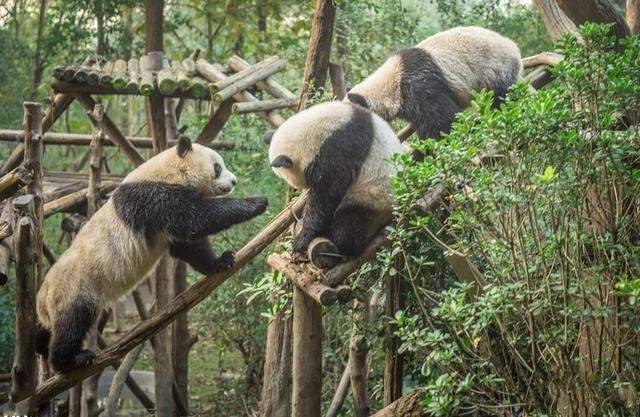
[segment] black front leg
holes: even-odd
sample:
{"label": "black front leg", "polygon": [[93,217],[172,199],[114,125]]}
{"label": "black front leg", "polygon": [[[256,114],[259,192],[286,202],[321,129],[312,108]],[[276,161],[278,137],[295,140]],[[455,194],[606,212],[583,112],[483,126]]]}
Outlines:
{"label": "black front leg", "polygon": [[304,253],[313,239],[327,232],[336,211],[344,195],[345,192],[331,193],[326,190],[312,188],[309,192],[309,199],[304,210],[302,222],[302,229],[296,238],[292,249],[295,252]]}
{"label": "black front leg", "polygon": [[249,220],[264,212],[267,206],[267,199],[256,197],[243,199],[229,198],[208,198],[197,201],[193,201],[171,212],[170,217],[164,226],[167,233],[177,241],[193,241],[225,230],[236,224]]}
{"label": "black front leg", "polygon": [[190,265],[196,271],[205,275],[209,275],[223,270],[230,269],[236,262],[232,251],[224,251],[220,257],[216,257],[207,239],[202,238],[194,241],[185,241],[175,242],[170,245],[170,254],[174,257],[184,261]]}

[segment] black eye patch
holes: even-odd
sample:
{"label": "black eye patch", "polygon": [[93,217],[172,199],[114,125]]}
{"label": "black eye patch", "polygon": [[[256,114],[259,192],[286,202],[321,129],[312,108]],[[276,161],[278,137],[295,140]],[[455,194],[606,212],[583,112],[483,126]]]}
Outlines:
{"label": "black eye patch", "polygon": [[214,170],[216,178],[217,178],[221,175],[222,171],[222,166],[218,163],[216,162],[214,165]]}

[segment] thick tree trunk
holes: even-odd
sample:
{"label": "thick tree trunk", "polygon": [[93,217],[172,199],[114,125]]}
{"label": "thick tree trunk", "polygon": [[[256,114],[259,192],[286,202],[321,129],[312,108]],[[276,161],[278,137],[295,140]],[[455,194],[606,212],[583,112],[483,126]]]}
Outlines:
{"label": "thick tree trunk", "polygon": [[[402,355],[398,353],[399,341],[394,335],[395,327],[391,324],[387,324],[385,331],[385,350],[386,352],[384,374],[384,404],[388,405],[400,398],[402,394],[403,368],[403,359]],[[404,307],[404,302],[401,290],[401,279],[397,276],[388,276],[386,280],[386,295],[385,314],[389,320],[393,319],[396,312]],[[396,262],[400,262],[397,258]],[[402,270],[398,267],[397,270]]]}
{"label": "thick tree trunk", "polygon": [[335,7],[332,0],[317,0],[310,41],[305,64],[304,80],[301,91],[301,98],[299,109],[305,108],[307,99],[317,90],[324,87],[329,63],[334,22],[335,20]]}
{"label": "thick tree trunk", "polygon": [[308,296],[300,289],[294,286],[293,303],[293,364],[292,371],[293,377],[292,400],[292,417],[320,417],[321,413],[322,371],[322,339],[323,335],[322,322],[322,308],[315,300]]}
{"label": "thick tree trunk", "polygon": [[145,28],[146,32],[145,37],[145,51],[147,52],[163,51],[163,14],[164,0],[145,0]]}
{"label": "thick tree trunk", "polygon": [[626,5],[626,21],[628,26],[630,30],[633,35],[640,33],[640,0],[627,0]]}
{"label": "thick tree trunk", "polygon": [[559,6],[569,18],[578,26],[587,22],[600,23],[614,23],[612,30],[612,34],[618,37],[625,37],[630,35],[629,28],[624,18],[608,0],[556,0]]}
{"label": "thick tree trunk", "polygon": [[387,406],[370,417],[426,417],[426,413],[421,404],[424,394],[419,391],[413,391]]}
{"label": "thick tree trunk", "polygon": [[271,321],[268,326],[262,389],[261,398],[261,416],[266,417],[289,417],[291,413],[291,386],[292,364],[291,360],[292,350],[292,317],[285,317],[285,312],[280,312]]}
{"label": "thick tree trunk", "polygon": [[42,40],[45,24],[46,0],[40,0],[39,6],[38,31],[37,32],[36,47],[34,57],[34,66],[31,93],[31,98],[35,98],[39,86],[42,80],[42,76],[44,68],[44,61],[42,55]]}
{"label": "thick tree trunk", "polygon": [[564,34],[570,34],[579,37],[576,25],[569,19],[558,5],[556,0],[533,0],[533,4],[541,14],[549,35],[554,42],[560,40]]}

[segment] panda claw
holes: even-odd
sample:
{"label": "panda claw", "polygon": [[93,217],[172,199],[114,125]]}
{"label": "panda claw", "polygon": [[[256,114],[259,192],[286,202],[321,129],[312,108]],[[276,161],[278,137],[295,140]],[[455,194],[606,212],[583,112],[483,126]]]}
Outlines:
{"label": "panda claw", "polygon": [[235,256],[233,252],[231,251],[224,251],[218,259],[218,260],[217,270],[219,271],[231,269],[235,264]]}
{"label": "panda claw", "polygon": [[82,350],[76,355],[74,360],[76,367],[83,367],[88,365],[94,362],[96,355],[95,353],[89,350]]}

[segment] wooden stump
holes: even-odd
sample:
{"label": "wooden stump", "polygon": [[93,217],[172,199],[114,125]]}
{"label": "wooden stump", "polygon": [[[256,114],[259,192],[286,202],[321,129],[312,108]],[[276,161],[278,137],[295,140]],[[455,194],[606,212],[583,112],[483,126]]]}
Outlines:
{"label": "wooden stump", "polygon": [[319,237],[314,239],[309,245],[307,252],[307,256],[312,263],[317,267],[323,269],[332,268],[338,264],[345,258],[340,254],[338,249],[333,242],[326,238]]}

